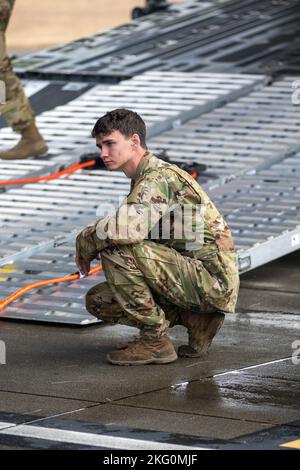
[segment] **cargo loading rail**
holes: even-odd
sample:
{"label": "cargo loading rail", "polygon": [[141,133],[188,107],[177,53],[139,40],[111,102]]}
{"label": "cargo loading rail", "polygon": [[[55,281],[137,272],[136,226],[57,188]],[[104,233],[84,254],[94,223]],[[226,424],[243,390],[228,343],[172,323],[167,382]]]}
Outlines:
{"label": "cargo loading rail", "polygon": [[172,5],[166,12],[150,15],[131,22],[120,27],[60,46],[21,57],[15,63],[17,72],[27,77],[54,79],[60,78],[115,83],[123,79],[132,77],[148,70],[194,72],[218,72],[263,73],[273,75],[300,72],[300,63],[298,59],[300,33],[299,29],[300,13],[298,0],[233,0],[220,2],[191,2],[190,4]]}

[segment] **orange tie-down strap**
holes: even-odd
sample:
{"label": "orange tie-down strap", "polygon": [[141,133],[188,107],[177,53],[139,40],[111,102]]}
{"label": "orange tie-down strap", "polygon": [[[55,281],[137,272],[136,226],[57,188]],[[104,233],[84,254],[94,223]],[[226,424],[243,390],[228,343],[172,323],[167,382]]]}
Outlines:
{"label": "orange tie-down strap", "polygon": [[[76,273],[71,275],[64,277],[41,281],[35,283],[29,284],[21,288],[11,295],[0,302],[0,312],[2,312],[8,305],[28,292],[32,289],[51,284],[55,284],[63,282],[73,281],[79,279],[81,274]],[[102,268],[102,265],[99,265],[89,271],[88,276],[92,275],[103,269]]]}
{"label": "orange tie-down strap", "polygon": [[[84,154],[81,158],[80,162],[60,171],[50,175],[28,178],[14,180],[0,181],[0,186],[17,185],[22,185],[24,184],[42,182],[56,179],[62,176],[70,174],[75,172],[81,169],[89,168],[90,170],[97,169],[105,169],[105,166],[100,157],[101,156],[95,156],[95,154]],[[190,164],[188,165],[179,165],[186,171],[195,179],[199,176],[201,172],[205,170],[205,165],[199,164]]]}
{"label": "orange tie-down strap", "polygon": [[84,163],[77,163],[65,169],[50,175],[16,180],[1,181],[0,186],[14,185],[40,182],[41,181],[47,181],[52,180],[64,175],[70,174],[79,170],[93,166],[95,166],[96,162],[96,160],[92,160]]}

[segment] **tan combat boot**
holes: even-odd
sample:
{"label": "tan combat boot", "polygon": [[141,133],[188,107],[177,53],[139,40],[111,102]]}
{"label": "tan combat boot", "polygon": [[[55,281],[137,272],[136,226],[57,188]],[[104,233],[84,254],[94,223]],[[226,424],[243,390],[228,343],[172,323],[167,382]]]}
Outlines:
{"label": "tan combat boot", "polygon": [[38,130],[34,123],[21,131],[21,138],[16,146],[9,150],[0,152],[0,158],[6,160],[13,160],[24,159],[29,157],[33,157],[40,156],[47,152],[48,148],[44,140]]}
{"label": "tan combat boot", "polygon": [[156,339],[149,339],[139,338],[135,341],[128,344],[126,348],[112,352],[107,355],[107,360],[111,363],[117,365],[134,365],[157,364],[164,364],[172,362],[177,359],[177,355],[173,345],[169,338],[163,336]]}
{"label": "tan combat boot", "polygon": [[214,337],[218,332],[223,324],[225,315],[219,312],[213,313],[198,313],[185,311],[181,313],[181,323],[188,329],[189,344],[179,346],[178,351],[178,356],[183,357],[199,357],[207,353]]}

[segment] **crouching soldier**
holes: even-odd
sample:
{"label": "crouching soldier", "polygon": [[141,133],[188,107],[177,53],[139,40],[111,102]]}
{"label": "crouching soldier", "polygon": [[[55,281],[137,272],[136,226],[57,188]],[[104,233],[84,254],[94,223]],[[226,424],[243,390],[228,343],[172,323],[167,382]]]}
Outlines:
{"label": "crouching soldier", "polygon": [[93,315],[107,323],[118,323],[137,327],[140,331],[139,338],[121,348],[108,354],[107,358],[110,363],[120,365],[164,364],[176,361],[177,354],[171,341],[166,335],[168,328],[178,324],[186,326],[188,334],[188,344],[179,347],[178,355],[182,357],[197,357],[206,353],[223,322],[225,313],[234,312],[239,288],[239,276],[231,233],[226,223],[208,196],[194,179],[186,172],[156,157],[147,150],[145,123],[139,115],[127,109],[117,109],[108,113],[96,122],[92,134],[101,153],[101,157],[108,170],[122,170],[131,181],[131,191],[114,215],[102,218],[92,226],[85,228],[78,236],[76,242],[76,262],[81,273],[88,274],[91,261],[100,255],[106,281],[91,288],[86,297],[86,308]]}

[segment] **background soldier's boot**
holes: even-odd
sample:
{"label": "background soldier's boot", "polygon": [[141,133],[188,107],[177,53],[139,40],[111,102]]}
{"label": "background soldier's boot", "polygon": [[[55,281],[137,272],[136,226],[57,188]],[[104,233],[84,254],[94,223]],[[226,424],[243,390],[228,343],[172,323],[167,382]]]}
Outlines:
{"label": "background soldier's boot", "polygon": [[139,338],[138,340],[128,344],[127,348],[111,352],[107,356],[107,360],[111,363],[117,365],[134,365],[157,364],[163,364],[172,362],[177,359],[177,355],[173,345],[169,338],[163,336],[156,339],[149,339]]}
{"label": "background soldier's boot", "polygon": [[28,157],[33,157],[40,156],[47,152],[48,148],[44,140],[38,130],[34,123],[21,131],[21,138],[17,145],[11,149],[6,151],[0,152],[0,158],[6,160],[24,159]]}
{"label": "background soldier's boot", "polygon": [[223,323],[225,315],[222,313],[198,313],[185,311],[181,313],[181,323],[188,329],[189,344],[179,346],[178,351],[178,356],[183,357],[198,357],[206,354],[211,344],[214,337],[220,329]]}

